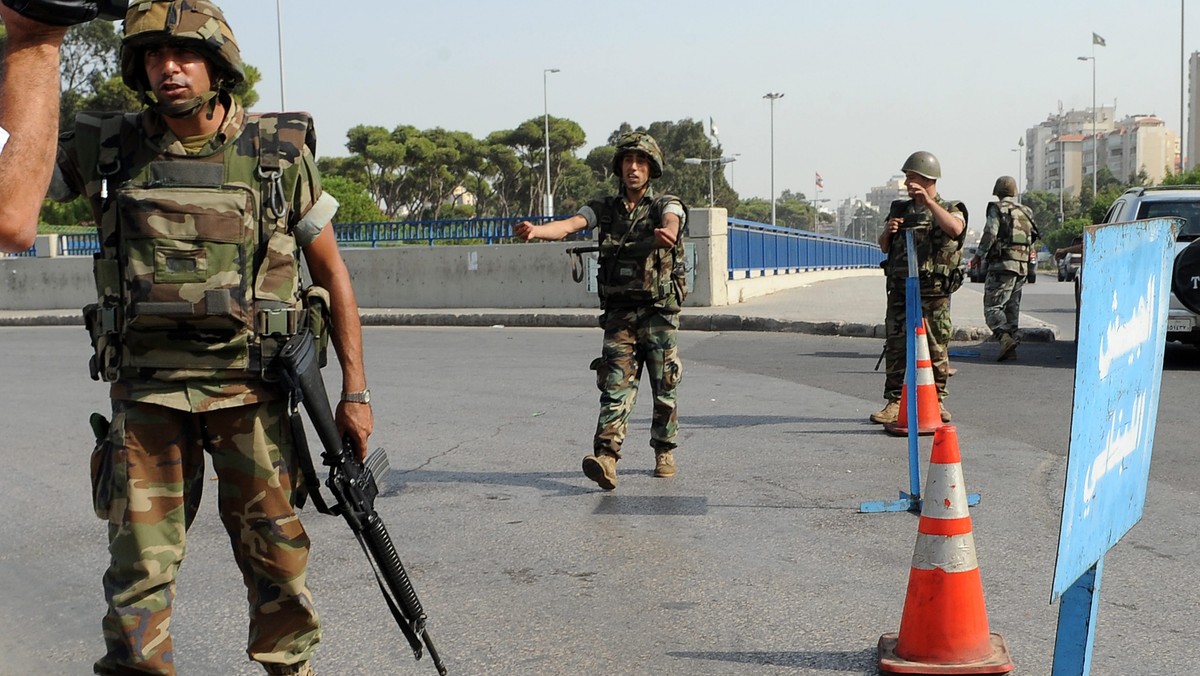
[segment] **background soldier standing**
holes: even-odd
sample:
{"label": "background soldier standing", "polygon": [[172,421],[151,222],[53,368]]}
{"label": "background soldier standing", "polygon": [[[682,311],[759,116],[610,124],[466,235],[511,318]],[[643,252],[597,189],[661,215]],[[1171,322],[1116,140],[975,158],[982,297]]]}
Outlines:
{"label": "background soldier standing", "polygon": [[927,339],[943,422],[949,422],[952,416],[943,404],[949,372],[948,344],[953,331],[950,313],[950,294],[961,286],[962,274],[959,265],[968,216],[966,207],[960,202],[943,200],[937,193],[936,181],[941,177],[940,163],[932,153],[920,151],[909,156],[902,168],[910,199],[893,201],[878,241],[880,248],[887,256],[883,264],[886,276],[887,301],[885,354],[886,370],[884,393],[886,404],[882,410],[869,416],[872,422],[886,424],[897,420],[905,375],[907,335],[905,293],[908,264],[906,241],[902,229],[912,228],[919,277],[922,312],[927,325]]}
{"label": "background soldier standing", "polygon": [[650,445],[655,449],[655,477],[674,477],[677,424],[676,389],[683,373],[677,346],[678,314],[685,295],[682,233],[686,223],[686,209],[678,197],[654,194],[649,181],[662,175],[663,156],[654,138],[643,132],[629,132],[618,139],[612,167],[622,186],[619,194],[591,201],[571,217],[537,226],[525,221],[516,226],[514,234],[523,239],[559,240],[583,229],[599,227],[600,250],[598,284],[602,312],[599,322],[604,331],[603,355],[591,363],[601,395],[601,405],[592,454],[583,459],[583,472],[607,491],[616,488],[616,467],[636,398],[643,367],[647,367],[654,400]]}
{"label": "background soldier standing", "polygon": [[1001,346],[997,361],[1004,361],[1015,357],[1019,341],[1016,334],[1018,328],[1021,296],[1027,275],[1031,249],[1037,238],[1037,231],[1032,212],[1028,207],[1016,203],[1013,199],[1017,192],[1016,181],[1010,176],[1001,176],[996,180],[993,193],[999,200],[988,203],[986,223],[976,254],[976,265],[987,262],[984,296],[984,319]]}
{"label": "background soldier standing", "polygon": [[[288,402],[270,363],[288,337],[325,314],[302,304],[298,254],[302,248],[314,281],[328,290],[332,337],[343,371],[343,397],[336,413],[337,427],[363,451],[373,425],[366,388],[357,305],[330,223],[338,202],[322,191],[311,146],[312,126],[306,114],[249,116],[228,92],[244,77],[239,48],[220,10],[208,0],[133,2],[125,18],[120,62],[123,79],[149,106],[142,114],[80,114],[72,131],[62,136],[49,194],[58,199],[87,196],[100,231],[101,251],[94,264],[99,301],[84,310],[94,348],[93,377],[111,382],[112,421],[93,415],[98,444],[91,460],[96,515],[108,521],[110,564],[103,581],[108,610],[102,622],[107,652],[94,666],[97,674],[173,674],[175,669],[169,626],[177,575],[204,484],[206,451],[216,472],[218,508],[248,592],[250,622],[247,654],[272,674],[313,674],[310,659],[321,634],[306,577],[310,541],[293,508],[304,491],[287,416]],[[3,7],[9,38],[7,82],[48,79],[56,83],[61,33],[31,23]],[[4,161],[52,162],[57,103],[39,111],[44,129],[4,149]],[[35,217],[47,183],[26,181],[15,205]]]}

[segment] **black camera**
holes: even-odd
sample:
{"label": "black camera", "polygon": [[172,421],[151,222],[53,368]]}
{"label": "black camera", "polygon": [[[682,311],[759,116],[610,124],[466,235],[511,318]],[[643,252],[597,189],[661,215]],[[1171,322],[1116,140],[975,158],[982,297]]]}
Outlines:
{"label": "black camera", "polygon": [[932,225],[932,214],[927,210],[911,210],[902,218],[901,228],[924,228]]}
{"label": "black camera", "polygon": [[52,25],[67,26],[83,23],[96,19],[115,21],[125,18],[129,0],[2,0],[3,3],[29,19]]}

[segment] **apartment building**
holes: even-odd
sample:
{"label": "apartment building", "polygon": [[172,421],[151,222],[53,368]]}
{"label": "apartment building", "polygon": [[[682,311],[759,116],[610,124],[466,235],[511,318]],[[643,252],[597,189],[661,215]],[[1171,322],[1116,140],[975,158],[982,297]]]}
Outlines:
{"label": "apartment building", "polygon": [[1096,165],[1107,168],[1118,180],[1126,182],[1144,171],[1150,183],[1159,183],[1169,172],[1178,170],[1180,148],[1178,135],[1167,127],[1161,119],[1153,115],[1130,115],[1116,122],[1113,107],[1096,108],[1096,133],[1092,134],[1091,109],[1061,113],[1026,131],[1026,157],[1027,179],[1023,189],[1057,192],[1061,189],[1064,194],[1077,197],[1082,186],[1091,184]]}

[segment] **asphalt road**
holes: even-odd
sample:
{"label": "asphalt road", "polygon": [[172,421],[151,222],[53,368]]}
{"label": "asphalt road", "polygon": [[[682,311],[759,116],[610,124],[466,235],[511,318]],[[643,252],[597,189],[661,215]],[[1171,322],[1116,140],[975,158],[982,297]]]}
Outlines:
{"label": "asphalt road", "polygon": [[[906,445],[865,421],[881,404],[882,375],[872,370],[882,344],[879,340],[762,333],[681,333],[686,378],[682,384],[680,474],[672,480],[652,479],[647,396],[638,405],[615,493],[601,492],[578,471],[589,445],[598,397],[586,366],[599,349],[598,329],[370,328],[365,335],[378,426],[372,441],[389,449],[393,468],[379,506],[430,616],[430,629],[452,674],[872,674],[878,637],[899,627],[917,522],[911,514],[859,515],[862,501],[892,499],[907,486]],[[0,487],[6,517],[0,524],[0,674],[83,674],[98,653],[105,528],[89,511],[87,414],[106,408],[105,387],[86,379],[86,338],[79,326],[0,329],[6,401]],[[958,427],[968,489],[984,496],[972,514],[992,629],[1006,638],[1020,674],[1049,674],[1057,609],[1049,604],[1069,426],[1073,348],[1070,343],[1022,345],[1017,363],[995,364],[995,344],[955,345],[950,405]],[[1194,419],[1199,351],[1168,350],[1146,518],[1106,557],[1093,675],[1190,674],[1200,654],[1194,560],[1200,553]],[[316,663],[321,675],[434,674],[428,661],[414,662],[384,607],[356,544],[339,520],[307,512],[303,518],[315,543],[310,578],[326,630]],[[256,674],[244,657],[245,595],[209,495],[190,534],[189,558],[182,569],[173,631],[181,674]],[[1070,285],[1042,282],[1027,288],[1026,311],[1060,325]]]}

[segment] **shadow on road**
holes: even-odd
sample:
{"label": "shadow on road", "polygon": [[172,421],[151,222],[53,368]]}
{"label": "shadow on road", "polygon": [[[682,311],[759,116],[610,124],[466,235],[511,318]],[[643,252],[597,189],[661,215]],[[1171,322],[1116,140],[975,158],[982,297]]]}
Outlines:
{"label": "shadow on road", "polygon": [[877,661],[877,654],[874,648],[852,652],[826,651],[801,651],[787,652],[783,651],[707,652],[668,652],[668,656],[692,659],[728,662],[742,664],[750,664],[864,673],[874,673]]}

